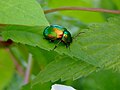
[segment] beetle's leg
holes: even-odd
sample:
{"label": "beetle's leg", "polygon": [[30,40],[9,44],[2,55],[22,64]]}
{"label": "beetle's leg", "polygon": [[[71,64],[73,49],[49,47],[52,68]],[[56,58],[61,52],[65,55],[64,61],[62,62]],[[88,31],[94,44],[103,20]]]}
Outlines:
{"label": "beetle's leg", "polygon": [[68,47],[71,52],[70,47],[70,43],[69,45],[67,44],[66,43],[66,47],[67,49]]}
{"label": "beetle's leg", "polygon": [[50,42],[54,42],[54,40],[50,40]]}
{"label": "beetle's leg", "polygon": [[53,50],[57,48],[57,47],[61,42],[63,40],[60,40],[55,46],[53,49]]}

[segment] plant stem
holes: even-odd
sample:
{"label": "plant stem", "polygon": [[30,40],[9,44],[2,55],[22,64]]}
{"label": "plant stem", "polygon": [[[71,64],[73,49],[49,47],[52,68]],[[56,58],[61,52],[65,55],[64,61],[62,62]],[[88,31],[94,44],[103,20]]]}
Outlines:
{"label": "plant stem", "polygon": [[25,84],[27,84],[29,81],[31,72],[32,66],[32,60],[33,62],[32,58],[32,54],[30,52],[28,58],[28,63],[25,74],[24,83]]}
{"label": "plant stem", "polygon": [[11,52],[9,48],[5,48],[5,49],[10,55],[15,65],[15,67],[18,73],[22,76],[24,75],[24,71],[22,67],[19,63],[15,58]]}
{"label": "plant stem", "polygon": [[102,12],[116,14],[120,14],[120,10],[111,10],[99,8],[91,8],[77,7],[62,7],[58,8],[46,10],[43,12],[46,14],[58,11],[71,10],[76,10],[85,11],[98,12]]}

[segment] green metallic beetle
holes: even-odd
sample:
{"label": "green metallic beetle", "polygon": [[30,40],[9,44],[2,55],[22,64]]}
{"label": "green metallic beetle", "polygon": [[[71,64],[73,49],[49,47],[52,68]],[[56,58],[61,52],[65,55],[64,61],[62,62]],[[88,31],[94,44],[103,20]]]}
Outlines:
{"label": "green metallic beetle", "polygon": [[65,28],[61,26],[57,25],[51,25],[47,27],[46,27],[43,32],[43,34],[45,38],[45,39],[49,40],[53,42],[56,40],[58,40],[58,42],[55,46],[53,50],[57,47],[59,43],[63,42],[66,46],[66,48],[68,48],[72,42],[72,40],[71,33]]}

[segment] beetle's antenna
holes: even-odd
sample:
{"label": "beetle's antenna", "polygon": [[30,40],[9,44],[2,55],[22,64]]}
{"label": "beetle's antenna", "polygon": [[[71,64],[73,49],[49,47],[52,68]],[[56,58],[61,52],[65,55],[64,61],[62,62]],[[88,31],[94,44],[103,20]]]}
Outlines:
{"label": "beetle's antenna", "polygon": [[61,43],[61,39],[55,46],[53,49],[53,50],[57,48],[57,46]]}
{"label": "beetle's antenna", "polygon": [[72,38],[75,39],[81,34],[86,32],[80,32],[75,36]]}

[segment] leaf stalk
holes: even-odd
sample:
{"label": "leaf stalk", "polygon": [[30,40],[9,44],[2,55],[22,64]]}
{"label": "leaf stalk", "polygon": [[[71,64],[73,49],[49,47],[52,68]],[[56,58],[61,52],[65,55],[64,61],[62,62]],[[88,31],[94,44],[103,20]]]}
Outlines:
{"label": "leaf stalk", "polygon": [[109,13],[116,14],[120,14],[120,10],[112,10],[99,8],[91,8],[77,7],[59,7],[61,8],[57,8],[46,10],[44,10],[45,15],[46,14],[59,11],[64,11],[68,10],[81,11],[85,11],[96,12],[100,12]]}

